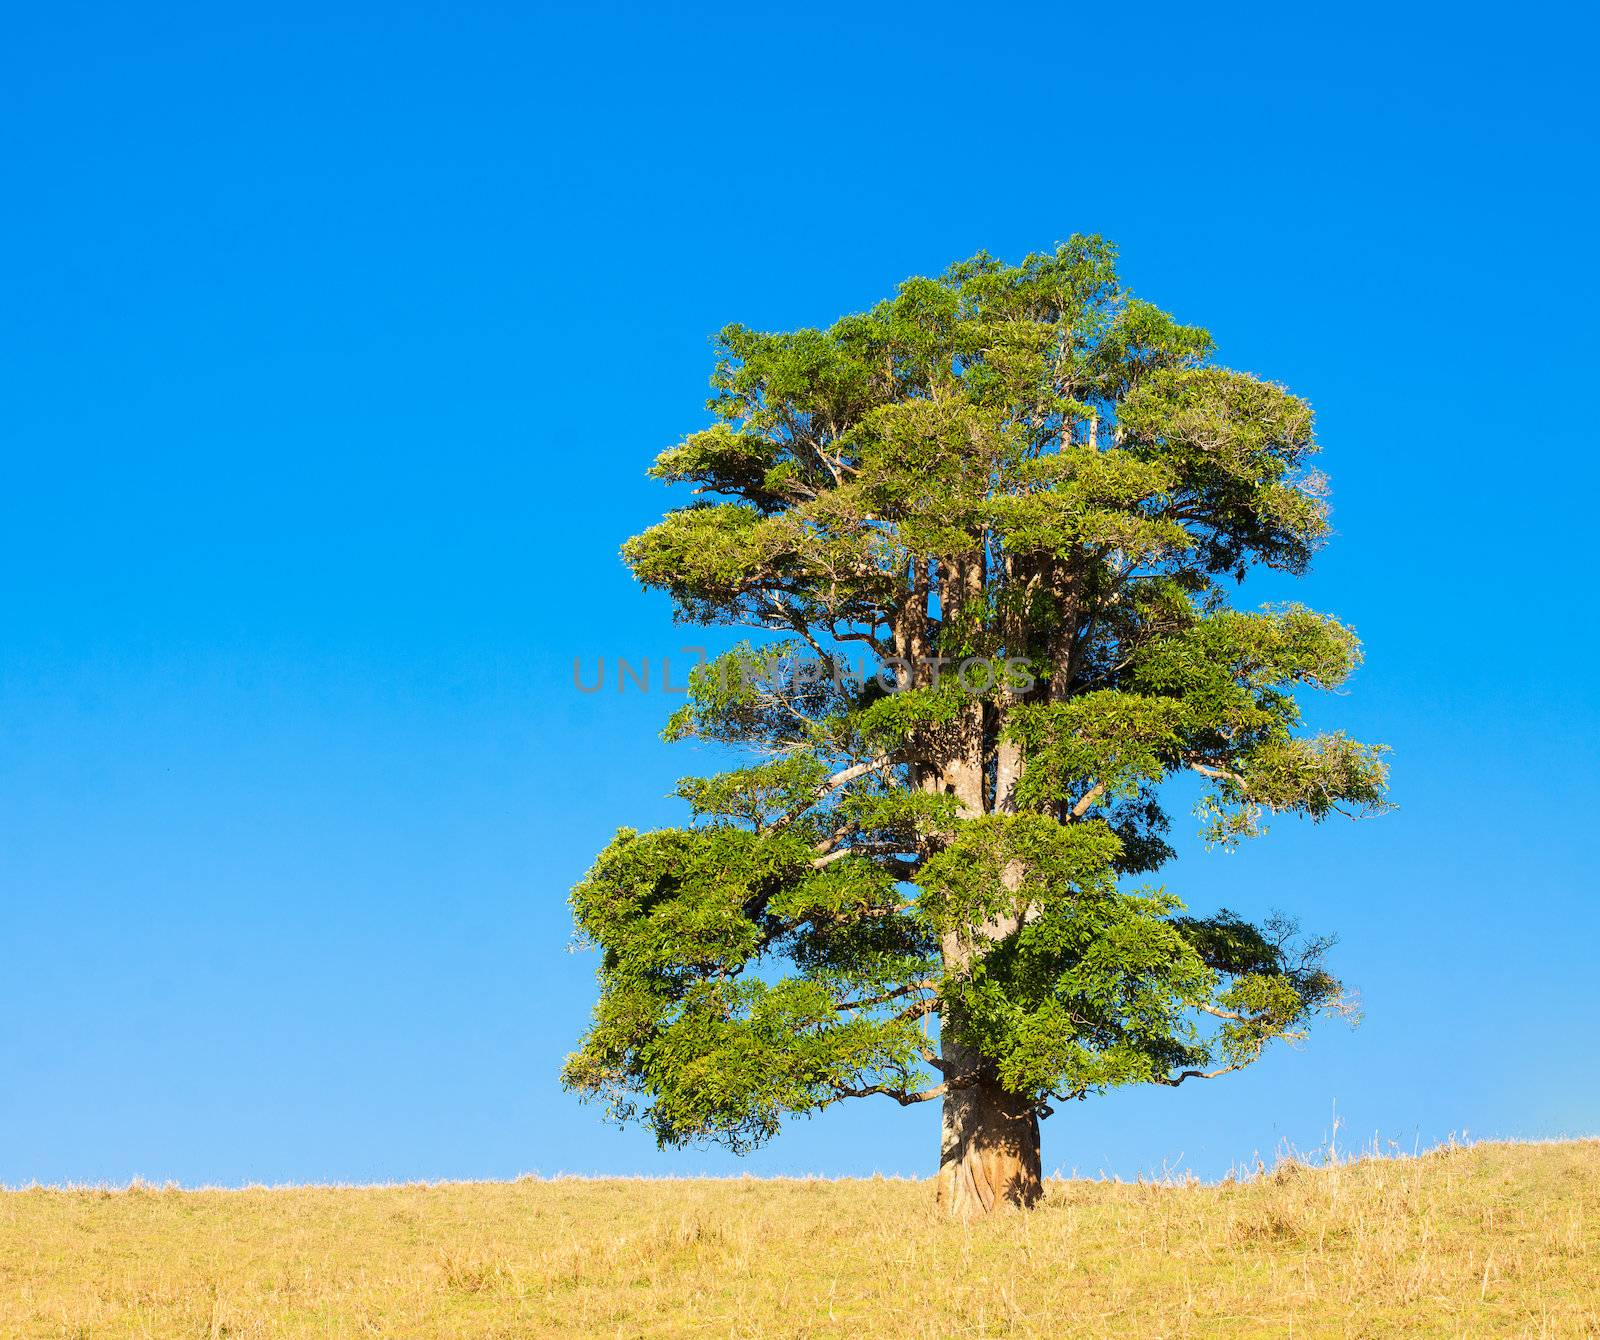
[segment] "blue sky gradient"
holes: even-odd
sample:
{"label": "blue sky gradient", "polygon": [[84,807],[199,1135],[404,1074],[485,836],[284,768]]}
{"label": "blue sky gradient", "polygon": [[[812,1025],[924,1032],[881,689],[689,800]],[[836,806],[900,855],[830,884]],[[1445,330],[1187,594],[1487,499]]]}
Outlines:
{"label": "blue sky gradient", "polygon": [[1124,1174],[1184,1164],[1209,1177],[1282,1143],[1357,1142],[1600,1131],[1593,988],[1600,922],[1591,833],[1600,793],[1593,388],[1596,333],[1593,18],[1574,7],[1398,12],[1391,7],[862,7],[286,5],[40,6],[15,12],[0,60],[7,194],[0,390],[0,1181],[347,1181],[579,1172],[929,1173],[936,1158],[936,1113],[867,1100],[802,1123],[744,1162],[711,1150],[666,1155],[561,1093],[555,1077],[592,1004],[594,959],[571,952],[566,892],[616,826],[673,822],[672,782],[704,761],[656,738],[671,698],[572,690],[573,656],[658,656],[703,638],[630,582],[616,548],[671,502],[643,473],[654,453],[703,422],[710,333],[730,319],[773,329],[827,321],[982,247],[1012,259],[1082,230],[1115,238],[1135,290],[1215,334],[1223,362],[1285,382],[1316,405],[1339,534],[1294,595],[1355,624],[1369,657],[1348,693],[1313,715],[1392,745],[1397,813],[1373,823],[1283,824],[1233,856],[1187,841],[1165,881],[1196,909],[1287,910],[1341,937],[1334,964],[1363,994],[1367,1017],[1211,1086],[1123,1093],[1070,1107],[1045,1125],[1046,1168]]}

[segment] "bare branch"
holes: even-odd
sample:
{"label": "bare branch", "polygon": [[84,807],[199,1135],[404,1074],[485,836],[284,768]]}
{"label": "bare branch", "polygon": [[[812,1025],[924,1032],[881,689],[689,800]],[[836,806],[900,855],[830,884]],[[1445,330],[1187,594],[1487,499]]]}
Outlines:
{"label": "bare branch", "polygon": [[1242,774],[1234,771],[1214,767],[1191,760],[1188,764],[1189,768],[1204,776],[1214,780],[1228,780],[1242,785],[1246,782]]}
{"label": "bare branch", "polygon": [[812,850],[819,855],[825,855],[835,850],[840,843],[859,830],[859,825],[852,823],[839,828],[831,835],[814,846]]}
{"label": "bare branch", "polygon": [[890,755],[883,755],[874,759],[848,767],[835,774],[824,782],[819,788],[818,800],[822,799],[835,790],[865,775],[893,764],[895,760]]}
{"label": "bare branch", "polygon": [[886,1085],[873,1085],[855,1088],[841,1086],[836,1088],[829,1102],[842,1098],[870,1096],[880,1094],[893,1098],[903,1106],[942,1098],[954,1090],[969,1087],[976,1083],[975,1079],[949,1080],[928,1089],[913,1093]]}
{"label": "bare branch", "polygon": [[1219,1007],[1202,1003],[1195,1003],[1192,1007],[1205,1014],[1232,1022],[1245,1023],[1261,1022],[1245,1015]]}
{"label": "bare branch", "polygon": [[1185,1070],[1175,1076],[1158,1078],[1153,1082],[1170,1087],[1177,1087],[1190,1078],[1211,1079],[1241,1069],[1256,1058],[1252,1057],[1247,1060],[1238,1061],[1209,1071]]}
{"label": "bare branch", "polygon": [[1074,819],[1082,818],[1100,796],[1104,794],[1107,788],[1103,781],[1097,784],[1080,799],[1072,808],[1071,814]]}
{"label": "bare branch", "polygon": [[876,996],[837,1004],[834,1009],[841,1011],[865,1008],[888,1002],[920,990],[931,990],[937,985],[933,979],[920,979]]}

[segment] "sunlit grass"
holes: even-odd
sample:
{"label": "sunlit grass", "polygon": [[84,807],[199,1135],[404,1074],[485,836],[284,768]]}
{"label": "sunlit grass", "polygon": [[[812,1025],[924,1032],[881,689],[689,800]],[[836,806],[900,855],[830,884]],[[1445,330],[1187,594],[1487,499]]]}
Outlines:
{"label": "sunlit grass", "polygon": [[865,1336],[1600,1336],[1600,1141],[1450,1147],[1416,1158],[1366,1159],[1322,1169],[1294,1163],[1229,1184],[1053,1182],[1041,1209],[964,1226],[935,1218],[930,1184],[888,1180],[530,1180],[359,1188],[28,1190],[0,1193],[0,1337],[194,1337]]}

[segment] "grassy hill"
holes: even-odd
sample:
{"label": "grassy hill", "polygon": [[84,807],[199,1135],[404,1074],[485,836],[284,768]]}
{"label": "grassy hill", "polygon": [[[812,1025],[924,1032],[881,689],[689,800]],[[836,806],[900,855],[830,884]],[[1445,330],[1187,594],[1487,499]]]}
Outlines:
{"label": "grassy hill", "polygon": [[1221,1185],[1054,1182],[1040,1210],[961,1227],[934,1218],[929,1185],[899,1181],[530,1180],[366,1188],[33,1190],[0,1193],[0,1337],[193,1337],[868,1336],[1600,1336],[1600,1141],[1550,1144],[1488,1144],[1316,1169],[1289,1163],[1261,1176]]}

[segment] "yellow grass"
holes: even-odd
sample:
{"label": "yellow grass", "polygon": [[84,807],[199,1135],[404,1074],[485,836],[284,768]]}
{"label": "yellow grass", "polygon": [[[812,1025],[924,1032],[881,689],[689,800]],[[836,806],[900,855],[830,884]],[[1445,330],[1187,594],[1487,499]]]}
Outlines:
{"label": "yellow grass", "polygon": [[1359,1161],[1323,1171],[1289,1164],[1270,1174],[1224,1185],[1055,1182],[1040,1210],[960,1227],[933,1217],[929,1184],[912,1182],[555,1180],[376,1187],[219,1190],[26,1190],[0,1193],[0,1337],[359,1337],[704,1336],[708,1337],[999,1336],[1600,1336],[1600,1141],[1444,1149],[1418,1158]]}

